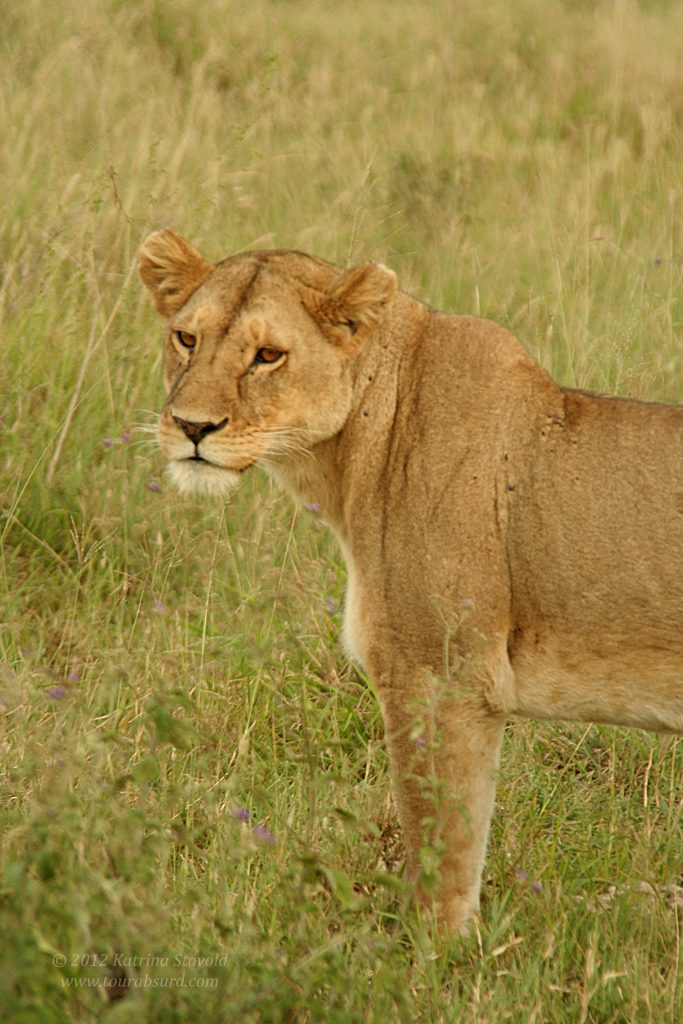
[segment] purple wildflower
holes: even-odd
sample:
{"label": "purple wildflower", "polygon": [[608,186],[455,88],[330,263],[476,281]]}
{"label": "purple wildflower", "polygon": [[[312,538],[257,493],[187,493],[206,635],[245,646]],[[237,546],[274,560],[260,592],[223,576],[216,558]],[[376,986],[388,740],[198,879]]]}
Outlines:
{"label": "purple wildflower", "polygon": [[658,266],[662,265],[663,261],[662,257],[657,257],[653,259],[654,265]]}
{"label": "purple wildflower", "polygon": [[238,821],[245,822],[249,821],[250,817],[250,813],[248,809],[243,807],[235,807],[230,810],[230,816]]}
{"label": "purple wildflower", "polygon": [[109,448],[111,447],[113,443],[113,439],[111,438],[105,438],[101,440],[104,447],[105,448]]}
{"label": "purple wildflower", "polygon": [[532,890],[536,893],[542,893],[543,887],[541,881],[535,880],[531,886]]}
{"label": "purple wildflower", "polygon": [[462,598],[460,604],[461,602],[461,607],[466,608],[473,607],[473,602],[471,599],[467,598]]}
{"label": "purple wildflower", "polygon": [[152,492],[157,493],[161,491],[161,486],[158,481],[150,480],[146,485],[148,490]]}
{"label": "purple wildflower", "polygon": [[67,677],[67,682],[76,682],[80,681],[81,677],[81,672],[75,669],[70,671]]}
{"label": "purple wildflower", "polygon": [[256,825],[253,829],[253,833],[255,837],[265,843],[271,845],[275,843],[275,839],[274,835],[267,827],[260,825]]}
{"label": "purple wildflower", "polygon": [[321,505],[317,502],[310,502],[308,503],[304,503],[304,507],[306,510],[314,515],[320,515],[321,511]]}
{"label": "purple wildflower", "polygon": [[335,601],[332,597],[328,596],[324,600],[326,612],[331,615],[337,611],[337,605]]}
{"label": "purple wildflower", "polygon": [[520,881],[526,881],[528,878],[528,873],[526,870],[520,869],[516,871],[516,878]]}
{"label": "purple wildflower", "polygon": [[426,743],[425,739],[421,737],[417,737],[415,741],[417,746],[421,749],[425,749],[427,744]]}
{"label": "purple wildflower", "polygon": [[160,614],[165,614],[168,610],[167,605],[162,601],[157,599],[153,602],[152,607],[154,611]]}
{"label": "purple wildflower", "polygon": [[123,443],[127,443],[131,441],[131,437],[132,437],[131,433],[129,431],[125,431],[121,434],[120,439]]}
{"label": "purple wildflower", "polygon": [[68,690],[63,686],[60,685],[52,687],[48,692],[50,697],[56,700],[60,700],[67,696]]}

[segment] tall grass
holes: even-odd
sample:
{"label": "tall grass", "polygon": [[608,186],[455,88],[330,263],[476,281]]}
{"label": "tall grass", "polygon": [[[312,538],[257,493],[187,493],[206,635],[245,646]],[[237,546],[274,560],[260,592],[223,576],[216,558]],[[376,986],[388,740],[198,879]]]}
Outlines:
{"label": "tall grass", "polygon": [[166,488],[162,462],[145,431],[161,401],[159,326],[130,268],[147,230],[170,223],[215,258],[249,246],[293,246],[342,263],[375,256],[396,268],[403,286],[442,307],[501,319],[562,382],[646,398],[680,401],[683,120],[683,7],[672,0],[443,2],[164,0],[26,0],[3,11],[0,157],[1,459],[0,719],[2,730],[0,1019],[16,1022],[387,1021],[675,1022],[683,1019],[680,930],[682,897],[681,746],[676,739],[596,727],[510,726],[483,891],[483,922],[469,943],[436,943],[410,908],[377,706],[366,681],[346,663],[336,638],[344,579],[337,553],[320,524],[254,475],[225,508],[180,499]]}

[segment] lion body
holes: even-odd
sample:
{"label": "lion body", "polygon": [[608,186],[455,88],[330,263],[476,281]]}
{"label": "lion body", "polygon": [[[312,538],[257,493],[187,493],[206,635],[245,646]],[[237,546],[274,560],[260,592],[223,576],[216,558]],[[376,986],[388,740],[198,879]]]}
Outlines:
{"label": "lion body", "polygon": [[[439,313],[395,289],[394,274],[372,263],[348,272],[293,252],[246,253],[213,266],[170,231],[151,236],[142,251],[140,272],[169,323],[166,362],[167,401],[158,434],[180,487],[212,492],[234,485],[243,470],[259,460],[299,501],[316,502],[339,539],[349,572],[344,631],[346,646],[372,676],[382,706],[398,806],[412,873],[418,876],[419,851],[426,841],[443,849],[437,911],[447,927],[461,929],[476,908],[504,722],[512,716],[604,722],[683,732],[683,408],[597,396],[560,387],[535,363],[511,333],[490,321]],[[446,783],[435,824],[429,779]],[[190,357],[174,341],[177,330],[196,340]],[[198,442],[187,424],[210,426]],[[280,353],[271,367],[262,358]]]}

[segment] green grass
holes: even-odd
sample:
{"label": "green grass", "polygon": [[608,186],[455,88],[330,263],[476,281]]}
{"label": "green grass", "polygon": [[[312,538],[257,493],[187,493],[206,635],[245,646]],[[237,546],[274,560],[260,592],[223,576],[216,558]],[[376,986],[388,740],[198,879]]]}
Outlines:
{"label": "green grass", "polygon": [[290,246],[341,262],[377,257],[395,268],[403,286],[443,308],[492,316],[514,329],[535,357],[564,383],[677,402],[682,392],[683,7],[672,0],[425,2],[146,0],[26,0],[3,12],[0,159],[0,308],[4,354],[0,376],[1,677],[0,1019],[25,1022],[537,1022],[677,1022],[683,1018],[680,928],[683,844],[680,740],[612,729],[514,724],[509,729],[484,884],[482,924],[470,941],[439,945],[409,906],[378,707],[366,682],[346,662],[337,639],[344,578],[335,546],[318,522],[254,475],[224,508],[180,499],[165,486],[162,459],[141,429],[161,403],[159,325],[131,268],[145,232],[170,223],[215,258],[249,246]]}

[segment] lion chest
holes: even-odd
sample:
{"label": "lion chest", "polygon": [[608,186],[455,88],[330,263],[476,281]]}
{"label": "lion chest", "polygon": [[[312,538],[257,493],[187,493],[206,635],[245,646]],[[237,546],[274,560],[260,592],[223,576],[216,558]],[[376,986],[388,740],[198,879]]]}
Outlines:
{"label": "lion chest", "polygon": [[346,550],[345,553],[348,575],[345,601],[342,640],[345,650],[349,657],[367,670],[368,666],[368,650],[370,642],[370,633],[367,615],[364,611],[363,593],[358,573]]}

